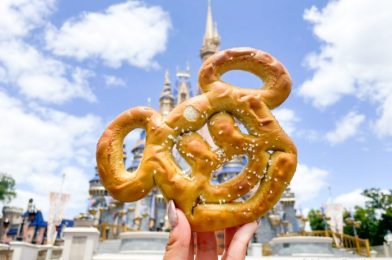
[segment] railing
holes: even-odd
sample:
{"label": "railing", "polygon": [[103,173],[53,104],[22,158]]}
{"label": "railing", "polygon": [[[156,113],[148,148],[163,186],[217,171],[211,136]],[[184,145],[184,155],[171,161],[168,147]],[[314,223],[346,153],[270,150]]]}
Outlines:
{"label": "railing", "polygon": [[[280,234],[280,236],[299,236],[297,235],[306,236],[331,237],[333,240],[332,246],[338,248],[343,248],[347,249],[352,250],[358,254],[358,255],[370,257],[370,245],[368,239],[362,239],[358,237],[337,233],[330,230],[324,230],[322,231],[305,231],[298,233],[290,233]],[[124,232],[135,231],[131,229],[125,225],[119,225],[103,223],[97,226],[97,228],[100,232],[100,240],[114,239],[118,238],[120,233]]]}
{"label": "railing", "polygon": [[343,248],[352,250],[358,254],[358,255],[370,257],[370,245],[368,239],[362,239],[358,237],[352,236],[350,235],[337,233],[330,230],[323,231],[305,231],[298,233],[291,233],[281,234],[281,236],[295,236],[299,235],[304,236],[330,237],[333,238],[333,246],[339,248]]}
{"label": "railing", "polygon": [[342,236],[342,244],[344,248],[350,248],[355,249],[356,253],[363,256],[367,256],[370,257],[370,249],[369,240],[367,239],[362,239],[357,237],[344,234]]}

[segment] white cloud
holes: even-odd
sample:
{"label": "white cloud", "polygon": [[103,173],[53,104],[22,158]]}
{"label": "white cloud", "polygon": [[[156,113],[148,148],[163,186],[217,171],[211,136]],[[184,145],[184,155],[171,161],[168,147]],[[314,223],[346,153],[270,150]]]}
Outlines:
{"label": "white cloud", "polygon": [[304,12],[304,19],[313,24],[313,32],[322,42],[320,52],[309,54],[306,60],[306,66],[314,71],[313,77],[305,81],[300,88],[300,95],[311,100],[316,107],[327,107],[337,102],[346,95],[354,96],[361,100],[367,100],[376,105],[379,115],[374,125],[380,135],[392,135],[392,109],[390,104],[392,97],[392,53],[389,48],[392,44],[392,32],[389,27],[392,22],[392,2],[388,0],[382,0],[375,2],[371,0],[338,0],[331,1],[322,10],[312,7]]}
{"label": "white cloud", "polygon": [[68,65],[61,61],[53,58],[49,54],[45,54],[28,42],[29,38],[40,36],[37,32],[48,24],[47,17],[53,12],[55,0],[20,0],[12,1],[10,0],[0,1],[0,31],[2,32],[0,36],[0,81],[10,86],[16,87],[19,91],[19,93],[30,99],[34,99],[44,101],[48,103],[61,103],[76,97],[80,97],[92,101],[96,99],[91,91],[87,79],[93,74],[86,70]]}
{"label": "white cloud", "polygon": [[[159,6],[147,6],[138,1],[132,1],[110,6],[104,13],[85,13],[78,18],[71,18],[59,29],[55,28],[48,19],[55,8],[56,0],[5,0],[0,2],[0,64],[0,83],[15,87],[25,98],[46,102],[60,104],[75,98],[81,98],[94,102],[96,98],[89,85],[89,78],[95,75],[91,71],[66,63],[33,43],[43,41],[42,36],[46,34],[46,42],[48,49],[59,55],[66,55],[80,59],[91,58],[99,58],[111,66],[119,66],[122,62],[141,67],[151,67],[156,65],[154,57],[165,50],[170,24],[169,16]],[[108,85],[115,85],[120,86],[126,84],[120,79],[110,77],[105,79]]]}
{"label": "white cloud", "polygon": [[[1,172],[6,172],[15,178],[17,185],[18,199],[13,204],[24,207],[29,197],[37,198],[40,209],[47,210],[47,196],[50,191],[58,191],[61,183],[61,173],[65,172],[67,176],[64,191],[71,194],[71,201],[68,209],[76,215],[75,209],[80,210],[87,196],[88,184],[88,177],[92,176],[94,161],[94,153],[96,141],[99,135],[96,129],[102,129],[100,118],[93,115],[88,115],[77,117],[52,109],[45,108],[38,105],[29,106],[11,97],[0,91],[0,120],[5,127],[0,127],[0,158]],[[86,174],[85,169],[92,171]]]}
{"label": "white cloud", "polygon": [[346,140],[351,137],[355,136],[359,130],[360,125],[364,122],[365,118],[365,116],[354,111],[350,111],[346,116],[339,120],[336,124],[336,128],[332,131],[331,131],[326,134],[326,138],[332,145],[340,143]]}
{"label": "white cloud", "polygon": [[290,185],[295,194],[298,205],[302,205],[305,202],[311,201],[313,199],[317,198],[322,189],[326,189],[328,185],[326,178],[330,175],[328,171],[315,167],[310,167],[306,165],[302,164],[298,164],[296,172],[292,180]]}
{"label": "white cloud", "polygon": [[46,17],[50,14],[54,7],[55,0],[2,0],[0,3],[0,40],[19,38],[26,36],[30,31],[38,26],[43,25],[45,22]]}
{"label": "white cloud", "polygon": [[296,115],[294,111],[289,109],[283,108],[275,110],[272,111],[272,112],[285,132],[289,135],[293,134],[293,133],[295,129],[295,123],[299,121],[299,119]]}
{"label": "white cloud", "polygon": [[67,21],[58,29],[53,27],[47,31],[46,39],[48,48],[58,55],[74,57],[80,60],[91,58],[100,58],[108,65],[114,67],[120,66],[123,62],[127,62],[131,65],[144,68],[157,65],[153,57],[165,50],[170,24],[169,15],[158,6],[148,6],[139,1],[128,1],[128,2],[117,4],[111,6],[101,13],[95,12],[85,13],[77,19],[73,18]]}
{"label": "white cloud", "polygon": [[361,194],[363,190],[361,189],[357,189],[350,192],[342,194],[336,197],[333,202],[336,203],[342,204],[347,210],[354,210],[355,206],[359,206],[364,207],[367,200],[365,196],[361,195]]}
{"label": "white cloud", "polygon": [[391,135],[392,137],[392,95],[390,95],[385,99],[385,103],[384,101],[380,109],[382,112],[381,116],[373,125],[378,134],[382,136],[387,135]]}
{"label": "white cloud", "polygon": [[19,40],[11,41],[0,41],[0,67],[3,66],[3,75],[0,80],[6,83],[16,86],[24,96],[52,103],[61,103],[76,97],[81,97],[94,102],[95,97],[90,88],[87,79],[92,75],[90,71],[75,67],[71,67],[58,60],[45,56],[34,47]]}
{"label": "white cloud", "polygon": [[112,75],[105,75],[104,77],[105,83],[107,86],[112,87],[122,87],[126,86],[126,82],[122,79]]}

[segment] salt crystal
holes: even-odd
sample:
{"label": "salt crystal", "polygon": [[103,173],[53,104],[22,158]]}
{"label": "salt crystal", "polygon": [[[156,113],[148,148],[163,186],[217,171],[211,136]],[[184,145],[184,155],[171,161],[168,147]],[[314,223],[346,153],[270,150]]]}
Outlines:
{"label": "salt crystal", "polygon": [[193,106],[190,105],[186,107],[183,113],[183,115],[185,118],[187,120],[191,122],[195,122],[199,116],[200,112],[193,107]]}

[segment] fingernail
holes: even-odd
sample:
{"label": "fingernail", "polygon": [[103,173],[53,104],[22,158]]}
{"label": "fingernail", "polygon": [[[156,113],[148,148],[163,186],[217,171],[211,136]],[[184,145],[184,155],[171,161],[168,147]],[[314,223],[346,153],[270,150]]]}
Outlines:
{"label": "fingernail", "polygon": [[173,200],[170,200],[168,204],[168,213],[167,211],[169,223],[173,229],[177,224],[177,215],[175,205]]}

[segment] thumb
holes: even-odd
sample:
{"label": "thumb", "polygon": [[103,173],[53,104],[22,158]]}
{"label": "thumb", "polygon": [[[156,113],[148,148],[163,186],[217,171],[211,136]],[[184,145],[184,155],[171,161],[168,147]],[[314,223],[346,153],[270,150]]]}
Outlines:
{"label": "thumb", "polygon": [[191,236],[191,229],[189,224],[184,214],[181,210],[175,208],[174,202],[171,200],[168,204],[168,214],[169,222],[172,228],[168,241],[165,254],[163,260],[179,260],[188,259],[189,248],[190,244]]}

